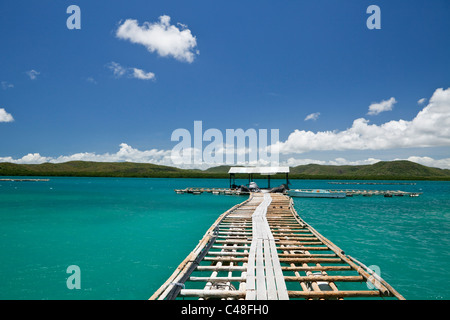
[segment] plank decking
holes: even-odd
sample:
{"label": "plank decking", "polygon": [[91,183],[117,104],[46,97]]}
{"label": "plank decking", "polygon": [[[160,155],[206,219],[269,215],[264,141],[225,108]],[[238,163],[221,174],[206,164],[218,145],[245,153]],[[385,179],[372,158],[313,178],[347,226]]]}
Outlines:
{"label": "plank decking", "polygon": [[[381,278],[355,259],[346,255],[336,246],[301,219],[295,211],[292,200],[287,195],[272,193],[252,193],[247,200],[222,214],[210,228],[197,246],[179,266],[172,275],[152,296],[149,300],[170,300],[182,298],[213,299],[278,300],[284,300],[301,298],[308,299],[341,299],[353,297],[393,297],[400,299],[405,299]],[[359,289],[338,288],[339,283],[359,283]],[[373,289],[369,289],[368,282]]]}

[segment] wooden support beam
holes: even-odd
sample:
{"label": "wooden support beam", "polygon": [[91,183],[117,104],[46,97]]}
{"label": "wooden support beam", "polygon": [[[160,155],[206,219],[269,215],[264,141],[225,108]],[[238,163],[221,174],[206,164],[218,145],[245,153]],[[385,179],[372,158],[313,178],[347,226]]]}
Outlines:
{"label": "wooden support beam", "polygon": [[196,269],[196,271],[232,271],[230,272],[239,271],[246,271],[248,267],[244,266],[198,266]]}
{"label": "wooden support beam", "polygon": [[192,277],[192,275],[189,279],[190,281],[199,282],[237,282],[246,281],[246,278],[240,277]]}
{"label": "wooden support beam", "polygon": [[240,291],[234,291],[218,290],[216,289],[212,290],[190,289],[182,289],[179,294],[182,297],[190,297],[213,298],[237,298],[237,299],[245,297],[246,292]]}
{"label": "wooden support beam", "polygon": [[288,262],[297,263],[319,263],[317,262],[326,263],[345,263],[342,259],[338,258],[280,258],[280,262],[285,262],[290,263]]}
{"label": "wooden support beam", "polygon": [[381,292],[377,290],[371,291],[343,291],[288,291],[289,297],[292,298],[330,298],[351,297],[377,297],[381,296]]}
{"label": "wooden support beam", "polygon": [[283,272],[284,271],[318,271],[349,271],[353,270],[351,266],[344,265],[342,266],[298,266],[282,267]]}
{"label": "wooden support beam", "polygon": [[314,275],[312,276],[286,276],[285,275],[284,280],[290,282],[315,282],[319,281],[334,282],[363,282],[365,281],[364,277],[360,276],[320,276]]}

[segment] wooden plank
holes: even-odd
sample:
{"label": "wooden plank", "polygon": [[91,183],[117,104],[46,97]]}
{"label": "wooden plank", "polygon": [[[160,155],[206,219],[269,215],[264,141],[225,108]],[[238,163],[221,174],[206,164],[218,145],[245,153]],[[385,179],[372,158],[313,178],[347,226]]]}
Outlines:
{"label": "wooden plank", "polygon": [[351,297],[368,297],[381,296],[381,292],[377,290],[371,291],[365,291],[288,291],[289,296],[295,298],[330,298]]}
{"label": "wooden plank", "polygon": [[[322,242],[318,240],[312,241],[300,241],[296,240],[296,241],[285,240],[275,239],[276,243],[280,245],[323,245],[323,243]],[[216,240],[217,243],[220,240]],[[244,241],[243,243],[245,243]]]}
{"label": "wooden plank", "polygon": [[247,266],[205,266],[198,266],[196,270],[199,271],[241,271],[245,271],[247,270]]}
{"label": "wooden plank", "polygon": [[251,244],[251,240],[245,240],[229,239],[221,240],[219,239],[214,242],[216,243],[237,244]]}
{"label": "wooden plank", "polygon": [[278,295],[276,286],[275,281],[275,277],[274,270],[272,262],[272,256],[271,254],[269,241],[268,239],[264,239],[263,246],[264,244],[264,254],[265,270],[266,274],[267,292],[267,298],[270,300],[276,300],[278,299]]}
{"label": "wooden plank", "polygon": [[[320,254],[302,253],[280,253],[278,256],[281,258],[315,258],[313,257],[320,258],[325,258],[327,257],[332,258],[337,257],[337,255],[333,253],[334,254]],[[285,249],[291,250],[293,250],[289,248],[287,248]]]}
{"label": "wooden plank", "polygon": [[241,282],[246,281],[246,278],[240,277],[192,277],[192,275],[189,279],[190,281],[197,282]]}
{"label": "wooden plank", "polygon": [[247,289],[245,297],[245,300],[256,300],[256,290],[249,290]]}
{"label": "wooden plank", "polygon": [[[210,251],[209,250],[208,255],[223,256],[247,256],[250,254],[247,252],[230,252],[214,251]],[[230,251],[232,247],[230,247],[229,249]]]}
{"label": "wooden plank", "polygon": [[310,266],[306,267],[300,266],[282,267],[283,272],[284,271],[350,271],[354,269],[350,266],[347,265],[343,266]]}
{"label": "wooden plank", "polygon": [[276,246],[275,241],[270,241],[270,248],[274,265],[276,265],[274,273],[275,273],[275,280],[277,288],[278,294],[278,298],[281,300],[289,300],[289,298],[281,267],[280,261],[279,260]]}
{"label": "wooden plank", "polygon": [[344,263],[346,262],[339,258],[279,258],[280,262],[288,262],[307,263],[315,263],[319,262],[326,263]]}
{"label": "wooden plank", "polygon": [[257,244],[256,249],[256,300],[267,300],[267,296],[266,283],[264,265],[263,256],[262,245],[262,241],[261,239],[257,239],[256,244]]}
{"label": "wooden plank", "polygon": [[[259,205],[255,209],[252,215],[252,237],[251,248],[254,248],[255,264],[255,291],[253,292],[247,286],[247,292],[246,299],[252,300],[257,299],[266,299],[267,297],[265,285],[265,281],[264,264],[262,258],[262,250],[261,239],[262,235],[260,225],[261,220],[260,218],[263,212],[263,208],[266,204],[265,197],[264,197]],[[249,274],[247,270],[247,276]]]}
{"label": "wooden plank", "polygon": [[185,297],[192,297],[213,298],[229,298],[227,297],[236,298],[242,298],[244,297],[246,293],[242,291],[229,291],[213,289],[213,290],[190,289],[189,289],[182,289],[179,294],[180,296]]}
{"label": "wooden plank", "polygon": [[211,261],[236,262],[247,262],[248,260],[248,258],[241,258],[224,256],[222,257],[206,257],[202,260],[205,261]]}
{"label": "wooden plank", "polygon": [[[285,248],[290,250],[290,251],[295,250],[306,251],[304,250],[313,251],[331,251],[328,247],[324,247],[310,246],[290,246]],[[217,248],[219,248],[218,246]],[[213,247],[214,249],[214,246]]]}
{"label": "wooden plank", "polygon": [[285,275],[284,280],[290,282],[309,282],[313,281],[315,282],[319,281],[336,282],[362,282],[364,281],[364,277],[360,276],[322,276],[314,275],[312,276],[286,276]]}
{"label": "wooden plank", "polygon": [[[216,245],[214,245],[210,248],[215,249],[225,249],[229,250],[230,248],[230,246]],[[248,250],[249,248],[249,246],[245,245],[237,245],[237,243],[235,248],[238,250],[242,250],[244,249]]]}

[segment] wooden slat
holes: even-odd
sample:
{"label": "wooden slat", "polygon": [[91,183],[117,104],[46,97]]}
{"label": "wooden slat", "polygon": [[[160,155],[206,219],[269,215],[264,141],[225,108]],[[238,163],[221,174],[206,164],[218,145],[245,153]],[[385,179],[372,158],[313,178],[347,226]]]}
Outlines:
{"label": "wooden slat", "polygon": [[368,297],[381,296],[381,292],[377,290],[371,291],[288,291],[289,296],[295,298],[330,298],[351,297]]}
{"label": "wooden slat", "polygon": [[[337,257],[337,255],[333,253],[334,254],[320,254],[300,253],[281,253],[277,255],[281,258],[328,258],[326,257],[330,258]],[[287,249],[292,250],[292,249],[288,247]]]}
{"label": "wooden slat", "polygon": [[351,266],[345,265],[341,266],[308,266],[306,267],[302,266],[282,267],[283,272],[284,271],[348,271],[353,270]]}
{"label": "wooden slat", "polygon": [[316,263],[320,262],[325,263],[345,263],[342,259],[338,258],[279,258],[280,262],[284,262],[305,263]]}
{"label": "wooden slat", "polygon": [[205,266],[198,266],[196,270],[199,271],[245,271],[247,270],[247,266]]}
{"label": "wooden slat", "polygon": [[[208,255],[223,256],[247,256],[250,254],[247,252],[232,252],[220,251],[222,252],[216,251],[210,251],[209,250]],[[232,247],[230,247],[229,249],[230,251]]]}
{"label": "wooden slat", "polygon": [[330,282],[328,281],[337,282],[362,282],[364,281],[364,277],[360,276],[319,276],[316,275],[312,276],[285,276],[284,279],[285,281],[296,282],[308,282],[315,281],[313,282],[321,281],[325,281]]}
{"label": "wooden slat", "polygon": [[205,261],[215,261],[232,262],[247,262],[248,260],[248,258],[241,258],[230,256],[224,256],[222,257],[206,257],[202,260]]}
{"label": "wooden slat", "polygon": [[267,296],[266,283],[264,265],[263,256],[262,245],[262,241],[263,240],[259,239],[255,242],[257,243],[256,250],[256,300],[267,300]]}
{"label": "wooden slat", "polygon": [[182,289],[179,295],[183,297],[192,297],[213,298],[226,298],[230,297],[235,298],[240,298],[245,297],[246,293],[242,291],[234,291],[216,290],[218,289],[212,290],[190,289]]}
{"label": "wooden slat", "polygon": [[267,298],[270,300],[276,300],[278,299],[278,295],[276,286],[275,281],[274,267],[272,263],[272,256],[270,248],[269,240],[268,239],[264,239],[264,254],[265,270],[266,274],[267,292]]}
{"label": "wooden slat", "polygon": [[271,247],[272,258],[274,262],[277,266],[277,268],[275,268],[275,279],[277,287],[278,295],[279,300],[288,300],[289,298],[287,291],[286,285],[284,280],[281,265],[278,257],[277,250],[274,240],[269,243]]}
{"label": "wooden slat", "polygon": [[246,281],[246,278],[240,277],[190,277],[189,279],[190,281],[199,282],[237,282]]}

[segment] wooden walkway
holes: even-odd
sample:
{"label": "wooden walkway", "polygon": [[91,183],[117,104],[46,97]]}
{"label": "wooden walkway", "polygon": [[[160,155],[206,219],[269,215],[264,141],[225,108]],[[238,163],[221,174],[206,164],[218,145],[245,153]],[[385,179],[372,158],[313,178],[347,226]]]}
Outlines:
{"label": "wooden walkway", "polygon": [[[360,189],[325,189],[332,193],[345,193],[347,197],[360,196],[364,196],[368,197],[373,196],[381,196],[390,197],[394,196],[403,197],[403,196],[416,197],[422,194],[422,192],[407,192],[399,190],[382,190]],[[205,193],[219,194],[230,195],[248,195],[251,193],[246,191],[242,191],[239,189],[215,188],[186,188],[184,189],[175,189],[174,191],[178,194],[190,194],[199,195]],[[297,189],[301,191],[314,192],[318,189]]]}
{"label": "wooden walkway", "polygon": [[400,299],[405,299],[381,278],[357,260],[344,254],[340,249],[302,220],[295,211],[292,199],[282,194],[260,193],[252,193],[247,200],[222,214],[209,229],[196,247],[186,258],[164,284],[151,296],[149,300],[170,300],[184,298],[211,299],[279,300],[298,299],[341,299],[353,297],[393,297]]}
{"label": "wooden walkway", "polygon": [[289,299],[280,263],[274,238],[266,217],[267,210],[272,201],[272,196],[268,193],[264,193],[262,202],[255,210],[252,216],[252,238],[247,265],[246,290],[246,300],[287,300]]}

